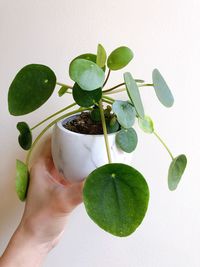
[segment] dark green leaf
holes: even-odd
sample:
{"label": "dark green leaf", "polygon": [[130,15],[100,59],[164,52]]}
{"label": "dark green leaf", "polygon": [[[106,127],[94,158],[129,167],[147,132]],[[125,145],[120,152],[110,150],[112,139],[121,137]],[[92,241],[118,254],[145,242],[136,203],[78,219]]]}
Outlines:
{"label": "dark green leaf", "polygon": [[117,100],[113,103],[112,108],[114,113],[116,114],[118,121],[122,127],[126,128],[130,128],[134,124],[136,113],[134,107],[126,101]]}
{"label": "dark green leaf", "polygon": [[91,91],[82,90],[80,87],[76,82],[73,87],[73,92],[72,90],[73,96],[73,97],[76,103],[80,106],[85,107],[89,107],[93,105],[98,102],[101,98],[102,94],[102,90],[103,89],[99,88],[95,90]]}
{"label": "dark green leaf", "polygon": [[111,113],[112,109],[110,105],[107,105],[105,110],[104,108],[104,115],[106,118],[110,118],[111,117]]}
{"label": "dark green leaf", "polygon": [[96,62],[98,66],[102,68],[103,67],[105,66],[106,61],[107,57],[106,52],[104,48],[101,44],[98,44],[97,53],[97,57]]}
{"label": "dark green leaf", "polygon": [[69,88],[70,87],[64,86],[63,86],[59,89],[58,93],[59,97],[63,96],[66,92],[67,94],[67,92]]}
{"label": "dark green leaf", "polygon": [[122,237],[132,234],[141,223],[147,211],[149,198],[149,191],[148,186],[142,174],[133,168],[127,165],[118,163],[111,163],[103,166],[93,171],[86,180],[83,191],[83,197],[86,210],[91,219],[99,226],[106,231],[114,235]]}
{"label": "dark green leaf", "polygon": [[56,77],[53,71],[49,67],[42,65],[36,64],[32,64],[26,66],[19,71],[10,86],[8,94],[8,102],[9,112],[13,115],[17,116],[27,114],[35,110],[39,107],[46,102],[53,92],[56,84]]}
{"label": "dark green leaf", "polygon": [[130,99],[132,103],[133,103],[136,110],[138,114],[141,118],[144,118],[144,110],[140,95],[140,93],[137,84],[130,73],[129,72],[125,72],[127,73],[124,73],[124,80],[126,85],[126,89]]}
{"label": "dark green leaf", "polygon": [[121,129],[116,135],[116,143],[119,148],[128,153],[130,153],[135,150],[136,147],[138,142],[137,134],[133,128],[128,128],[130,129]]}
{"label": "dark green leaf", "polygon": [[160,70],[154,69],[152,75],[154,87],[156,94],[159,100],[163,105],[167,107],[171,107],[173,105],[174,101],[173,95],[172,94],[166,82],[163,77],[159,71]]}
{"label": "dark green leaf", "polygon": [[146,116],[142,119],[143,118],[138,118],[138,122],[139,126],[144,132],[149,133],[153,133],[154,131],[154,127],[152,119],[148,116]]}
{"label": "dark green leaf", "polygon": [[22,162],[19,160],[17,160],[16,163],[16,191],[18,196],[21,201],[23,201],[26,199],[27,189],[28,191],[29,178],[29,174],[27,166]]}
{"label": "dark green leaf", "polygon": [[99,108],[94,108],[91,112],[91,118],[94,122],[98,122],[101,121],[101,117]]}
{"label": "dark green leaf", "polygon": [[17,129],[19,130],[20,134],[18,138],[18,141],[21,147],[25,150],[29,150],[32,144],[32,134],[30,129],[27,123],[25,122],[19,122],[17,125]]}
{"label": "dark green leaf", "polygon": [[106,125],[107,127],[107,132],[109,133],[113,133],[118,131],[120,127],[120,126],[116,118],[117,117],[112,117],[110,121],[108,120]]}
{"label": "dark green leaf", "polygon": [[169,189],[173,191],[174,190],[176,189],[185,170],[187,163],[187,159],[185,155],[183,154],[182,154],[173,159],[173,160],[170,165],[168,173],[168,185]]}
{"label": "dark green leaf", "polygon": [[83,90],[91,91],[101,87],[103,86],[105,76],[104,71],[96,64],[88,60],[82,59],[76,59],[71,62],[69,69],[69,74],[72,80],[76,82]]}
{"label": "dark green leaf", "polygon": [[133,53],[128,47],[122,46],[123,47],[119,47],[112,52],[109,56],[107,62],[108,68],[112,70],[117,70],[121,69],[127,65],[131,61],[133,57]]}

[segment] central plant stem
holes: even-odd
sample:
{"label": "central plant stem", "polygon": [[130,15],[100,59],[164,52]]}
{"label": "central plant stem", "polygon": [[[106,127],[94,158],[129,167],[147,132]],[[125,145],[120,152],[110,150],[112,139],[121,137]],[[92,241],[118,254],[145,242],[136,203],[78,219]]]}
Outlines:
{"label": "central plant stem", "polygon": [[104,113],[102,102],[102,100],[99,101],[99,106],[101,118],[103,130],[105,142],[107,154],[109,164],[110,163],[112,162],[111,160],[111,156],[109,144],[107,130],[105,118]]}

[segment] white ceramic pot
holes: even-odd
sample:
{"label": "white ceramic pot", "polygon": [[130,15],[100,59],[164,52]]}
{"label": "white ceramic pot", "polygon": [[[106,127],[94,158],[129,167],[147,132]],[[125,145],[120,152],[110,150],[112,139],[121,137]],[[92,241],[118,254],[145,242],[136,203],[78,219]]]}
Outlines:
{"label": "white ceramic pot", "polygon": [[[69,120],[75,119],[76,115],[75,115],[58,122],[54,127],[52,137],[52,154],[54,163],[58,171],[67,179],[73,182],[82,180],[88,176],[93,170],[107,163],[108,163],[106,149],[103,134],[99,135],[79,134],[66,129],[63,125]],[[112,162],[115,163],[123,163],[130,164],[132,157],[132,153],[126,153],[116,147],[115,140],[116,133],[111,133],[113,134],[108,134],[108,138],[110,147]]]}

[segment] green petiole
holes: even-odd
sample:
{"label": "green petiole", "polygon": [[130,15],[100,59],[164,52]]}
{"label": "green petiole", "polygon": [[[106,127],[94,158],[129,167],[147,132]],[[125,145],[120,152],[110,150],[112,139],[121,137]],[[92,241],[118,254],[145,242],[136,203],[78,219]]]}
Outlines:
{"label": "green petiole", "polygon": [[68,88],[73,89],[73,86],[68,85],[63,83],[57,82],[55,83],[60,86],[64,86]]}
{"label": "green petiole", "polygon": [[68,106],[53,114],[49,116],[45,119],[40,122],[33,127],[31,128],[31,132],[33,130],[48,120],[57,115],[65,111],[66,110],[71,108],[77,104],[75,103],[73,103]]}
{"label": "green petiole", "polygon": [[88,110],[90,110],[90,108],[80,108],[74,111],[70,112],[69,112],[59,117],[53,121],[42,130],[44,131],[41,131],[41,132],[36,138],[32,145],[30,150],[29,150],[26,158],[26,162],[27,166],[29,165],[30,157],[33,150],[36,145],[40,139],[48,129],[54,125],[54,124],[63,119],[74,114],[76,114],[83,111]]}
{"label": "green petiole", "polygon": [[112,162],[111,159],[110,147],[109,146],[108,137],[106,123],[104,113],[102,102],[102,100],[99,101],[99,106],[101,118],[102,124],[103,129],[104,137],[106,148],[108,160],[109,164],[110,163]]}
{"label": "green petiole", "polygon": [[154,131],[153,133],[156,137],[161,143],[165,148],[169,154],[173,161],[174,158],[170,150],[165,143],[158,134]]}

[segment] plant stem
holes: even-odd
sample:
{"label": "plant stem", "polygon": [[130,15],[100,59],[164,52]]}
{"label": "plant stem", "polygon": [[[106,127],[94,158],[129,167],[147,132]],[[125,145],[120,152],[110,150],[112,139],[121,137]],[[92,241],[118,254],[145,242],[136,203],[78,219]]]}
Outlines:
{"label": "plant stem", "polygon": [[41,132],[36,138],[32,145],[30,150],[29,150],[26,158],[26,162],[27,166],[29,165],[30,157],[33,150],[36,145],[40,139],[48,129],[54,125],[54,124],[63,119],[74,114],[90,109],[88,108],[80,108],[74,111],[69,112],[61,116],[53,121],[42,130]]}
{"label": "plant stem", "polygon": [[[103,91],[103,94],[112,94],[121,92],[126,91],[126,88],[121,88],[117,90],[115,90],[114,89],[115,89],[123,85],[125,85],[125,83],[122,83],[118,85],[109,89]],[[145,87],[152,86],[153,86],[153,84],[149,84],[148,83],[144,84],[139,84],[138,87],[143,87],[147,86]],[[113,89],[114,90],[114,91],[113,93]]]}
{"label": "plant stem", "polygon": [[62,86],[69,87],[67,88],[73,89],[73,86],[72,86],[58,82],[56,82],[57,85]]}
{"label": "plant stem", "polygon": [[103,98],[102,101],[108,104],[112,105],[114,103],[108,100]]}
{"label": "plant stem", "polygon": [[99,101],[99,106],[101,118],[102,124],[103,129],[104,137],[106,148],[108,160],[109,164],[110,163],[112,162],[111,159],[110,147],[109,146],[108,137],[106,123],[104,113],[102,102],[102,100]]}
{"label": "plant stem", "polygon": [[[112,91],[107,92],[103,91],[103,95],[108,95],[122,92],[126,91],[126,88],[122,88]],[[105,93],[104,94],[104,92],[105,92]]]}
{"label": "plant stem", "polygon": [[107,99],[113,102],[116,100],[110,97],[105,95],[105,96],[102,97],[106,99]]}
{"label": "plant stem", "polygon": [[125,85],[125,83],[121,83],[109,89],[103,91],[103,93],[112,91],[113,90],[123,85]]}
{"label": "plant stem", "polygon": [[165,143],[158,134],[154,131],[153,133],[162,144],[165,148],[169,154],[173,161],[174,158],[171,152]]}
{"label": "plant stem", "polygon": [[154,86],[154,84],[150,84],[146,83],[147,84],[141,84],[137,86],[139,87],[152,86]]}
{"label": "plant stem", "polygon": [[33,127],[30,129],[33,130],[48,120],[57,115],[65,111],[66,110],[71,108],[77,104],[75,103],[72,104],[68,106],[53,114],[48,117],[37,124]]}
{"label": "plant stem", "polygon": [[111,71],[110,69],[109,69],[106,79],[104,82],[102,89],[104,86],[105,86],[109,78]]}

